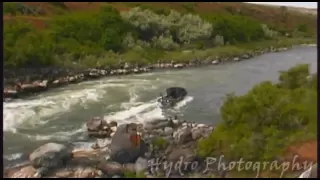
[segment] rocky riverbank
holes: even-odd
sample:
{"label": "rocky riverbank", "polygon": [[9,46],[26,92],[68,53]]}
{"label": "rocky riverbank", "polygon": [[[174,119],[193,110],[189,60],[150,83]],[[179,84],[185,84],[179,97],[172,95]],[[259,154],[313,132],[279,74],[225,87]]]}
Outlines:
{"label": "rocky riverbank", "polygon": [[[120,75],[135,74],[149,72],[160,69],[178,69],[190,67],[197,67],[205,65],[215,65],[228,62],[246,60],[268,52],[280,52],[290,49],[288,48],[278,48],[270,47],[265,49],[253,51],[252,52],[236,56],[207,58],[202,60],[196,59],[192,61],[184,63],[163,63],[159,61],[158,63],[152,65],[141,67],[137,65],[135,66],[125,63],[117,68],[112,69],[110,68],[94,68],[85,70],[63,69],[55,69],[57,68],[45,69],[36,68],[33,70],[27,69],[18,71],[14,70],[4,70],[4,101],[17,98],[21,98],[46,91],[53,88],[64,86],[69,84],[73,84],[89,80],[96,79],[103,77]],[[186,54],[191,52],[182,52]]]}
{"label": "rocky riverbank", "polygon": [[150,178],[161,177],[213,177],[225,177],[226,171],[219,171],[208,163],[204,158],[199,157],[196,153],[197,141],[208,136],[215,128],[204,124],[188,123],[175,118],[150,121],[144,124],[130,124],[138,127],[137,131],[141,136],[147,146],[148,144],[148,150],[144,156],[138,158],[135,162],[124,164],[120,164],[109,159],[109,143],[115,131],[117,131],[117,126],[116,122],[108,122],[100,118],[93,118],[87,122],[88,135],[97,138],[97,142],[93,144],[92,149],[82,150],[77,149],[72,145],[66,145],[54,143],[49,143],[42,146],[37,149],[29,155],[29,161],[19,166],[8,168],[4,170],[4,177],[17,178],[43,177],[72,178],[83,178],[106,177],[112,178],[129,177],[146,177]]}
{"label": "rocky riverbank", "polygon": [[[220,157],[216,159],[209,157],[202,157],[197,154],[197,142],[202,139],[208,137],[215,128],[209,125],[185,122],[176,118],[162,119],[147,122],[144,124],[136,124],[132,123],[128,125],[136,127],[137,133],[141,135],[143,142],[147,145],[148,149],[145,154],[139,157],[133,162],[121,164],[110,158],[110,142],[112,142],[113,135],[120,129],[116,122],[112,121],[109,122],[97,117],[87,121],[88,136],[92,138],[96,138],[96,143],[93,143],[91,148],[83,149],[76,148],[75,143],[68,144],[48,143],[41,146],[29,154],[29,160],[13,167],[5,168],[3,177],[8,178],[109,178],[157,178],[161,177],[172,178],[220,178],[233,177],[233,172],[223,168],[229,166],[228,162],[224,159]],[[252,174],[253,177],[258,174]]]}

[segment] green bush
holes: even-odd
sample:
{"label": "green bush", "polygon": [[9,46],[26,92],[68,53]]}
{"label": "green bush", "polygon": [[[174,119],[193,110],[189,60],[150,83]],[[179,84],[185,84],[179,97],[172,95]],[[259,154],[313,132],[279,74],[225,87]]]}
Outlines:
{"label": "green bush", "polygon": [[[225,14],[217,14],[213,13],[205,17],[201,17],[196,14],[182,14],[176,11],[155,7],[151,9],[147,5],[143,8],[137,7],[125,12],[119,12],[110,6],[102,6],[99,11],[79,12],[56,16],[51,19],[48,28],[39,30],[21,20],[17,21],[5,21],[4,26],[4,61],[5,67],[12,67],[66,65],[87,66],[91,67],[97,64],[102,64],[108,66],[115,66],[120,59],[135,64],[149,64],[161,60],[167,62],[185,62],[198,58],[203,59],[218,56],[238,55],[249,49],[256,49],[260,47],[292,45],[296,38],[289,42],[288,37],[284,42],[278,35],[276,41],[259,42],[259,40],[271,39],[275,37],[276,32],[270,28],[243,16],[236,16]],[[4,13],[24,13],[28,12],[37,13],[38,9],[25,6],[23,3],[5,3]],[[193,54],[181,53],[181,50],[198,50]],[[54,3],[57,7],[65,4]],[[227,45],[230,44],[237,44],[237,47]],[[193,7],[193,3],[185,3]],[[104,57],[111,58],[104,61]],[[64,8],[56,8],[62,11]]]}
{"label": "green bush", "polygon": [[298,31],[306,33],[308,30],[308,28],[306,24],[300,24],[297,28]]}
{"label": "green bush", "polygon": [[16,2],[4,2],[3,5],[3,13],[5,14],[18,15],[16,14],[20,13],[18,9],[17,4]]}
{"label": "green bush", "polygon": [[304,86],[307,85],[309,73],[309,66],[306,64],[300,64],[302,65],[298,65],[288,70],[289,71],[280,72],[279,81],[280,81],[279,86],[284,88],[293,89],[299,88]]}
{"label": "green bush", "polygon": [[4,58],[5,66],[12,67],[16,67],[40,65],[40,66],[56,64],[59,58],[54,58],[54,56],[61,56],[64,54],[70,54],[72,59],[80,59],[90,55],[99,57],[107,51],[119,52],[123,50],[122,42],[127,32],[130,31],[130,25],[123,21],[118,11],[109,7],[102,7],[100,11],[95,13],[74,13],[56,17],[51,20],[49,29],[40,31],[35,29],[29,24],[19,21],[12,21],[4,23]]}
{"label": "green bush", "polygon": [[160,137],[158,137],[154,139],[152,143],[155,148],[160,149],[166,149],[168,145],[168,142],[164,139]]}
{"label": "green bush", "polygon": [[[137,7],[127,12],[122,12],[122,17],[126,20],[133,26],[134,26],[139,33],[139,38],[143,41],[150,42],[154,42],[156,47],[166,49],[172,49],[173,47],[177,47],[177,44],[189,44],[195,41],[202,40],[209,38],[211,35],[212,28],[211,24],[201,19],[198,15],[186,14],[183,15],[175,11],[171,11],[169,15],[159,15],[148,9],[144,9]],[[160,38],[161,43],[157,42]]]}
{"label": "green bush", "polygon": [[214,16],[210,18],[210,19],[213,25],[213,32],[220,35],[224,37],[224,41],[232,44],[244,42],[248,42],[261,40],[265,38],[265,35],[261,26],[260,23],[250,19],[243,16]]}
{"label": "green bush", "polygon": [[17,15],[43,15],[45,14],[44,11],[37,7],[32,7],[28,6],[21,2],[5,2],[3,6],[3,12],[4,14]]}
{"label": "green bush", "polygon": [[72,14],[65,16],[58,17],[52,20],[51,25],[51,29],[54,33],[55,38],[60,40],[67,39],[74,39],[84,46],[89,43],[95,44],[105,50],[112,50],[116,52],[122,50],[122,41],[128,29],[127,24],[123,21],[118,12],[114,9],[107,6],[101,9],[98,13],[91,14],[87,13],[78,13]]}
{"label": "green bush", "polygon": [[54,58],[55,47],[50,36],[44,32],[37,32],[30,24],[18,22],[7,23],[4,27],[4,63],[5,67],[14,67],[23,65],[28,67],[33,66],[41,66],[50,64],[54,63]]}

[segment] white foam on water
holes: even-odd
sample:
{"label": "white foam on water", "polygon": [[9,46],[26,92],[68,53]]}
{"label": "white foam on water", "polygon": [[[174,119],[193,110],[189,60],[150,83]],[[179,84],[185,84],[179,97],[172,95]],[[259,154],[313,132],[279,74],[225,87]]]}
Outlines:
{"label": "white foam on water", "polygon": [[317,47],[317,44],[307,44],[307,46],[312,47]]}
{"label": "white foam on water", "polygon": [[[72,110],[75,105],[80,105],[84,107],[91,104],[90,102],[100,101],[107,92],[109,87],[111,88],[118,87],[126,88],[130,98],[127,102],[119,103],[121,110],[106,114],[104,118],[108,121],[114,120],[119,124],[135,122],[144,124],[146,122],[165,118],[162,109],[158,106],[158,102],[154,99],[148,102],[140,102],[140,96],[145,92],[151,91],[158,88],[159,82],[155,85],[153,84],[154,80],[144,80],[129,78],[131,79],[111,79],[92,82],[85,82],[64,90],[58,94],[48,95],[44,96],[41,98],[30,100],[15,101],[8,103],[4,103],[4,131],[9,131],[18,133],[15,128],[23,127],[28,129],[47,122],[53,120],[57,115],[65,113]],[[94,142],[77,142],[78,141],[84,141],[86,129],[84,124],[82,128],[66,131],[60,131],[51,133],[27,134],[23,133],[22,135],[34,141],[49,141],[53,140],[66,141],[76,137],[76,150],[89,150]],[[176,110],[188,104],[194,98],[188,97],[177,105]],[[107,144],[111,142],[103,142]],[[78,87],[83,87],[82,89]]]}
{"label": "white foam on water", "polygon": [[[160,108],[156,99],[154,99],[149,102],[136,106],[132,106],[128,109],[127,109],[120,111],[111,113],[105,116],[104,119],[109,122],[112,121],[116,121],[119,125],[127,123],[139,123],[144,124],[148,122],[161,119],[165,119],[166,118],[163,113],[162,109]],[[193,96],[187,96],[185,99],[178,103],[175,109],[178,110],[186,105],[193,100]],[[111,141],[108,140],[108,142],[104,142],[105,145],[105,143],[110,144]],[[94,143],[89,143],[90,147]],[[88,147],[88,144],[84,145],[86,147]]]}
{"label": "white foam on water", "polygon": [[110,114],[105,116],[104,118],[109,121],[110,120],[117,121],[118,123],[119,124],[126,123],[130,122],[130,119],[135,118],[135,116],[146,111],[153,109],[157,107],[156,102],[149,102],[151,103],[146,103],[141,105],[135,106],[133,106],[129,108],[122,111],[115,112],[111,113]]}
{"label": "white foam on water", "polygon": [[13,153],[15,154],[12,154],[8,155],[2,157],[5,159],[11,161],[21,158],[23,155],[23,153]]}
{"label": "white foam on water", "polygon": [[109,83],[128,83],[132,84],[137,83],[141,84],[142,83],[148,83],[148,85],[151,81],[152,80],[144,79],[135,79],[129,78],[131,79],[127,78],[118,78],[114,79],[110,79],[106,81]]}
{"label": "white foam on water", "polygon": [[132,76],[138,77],[145,76],[143,77],[148,76],[153,76],[157,74],[153,72],[147,72],[149,73],[136,74]]}
{"label": "white foam on water", "polygon": [[100,147],[107,147],[111,142],[111,140],[109,139],[97,139],[99,140],[95,140],[88,142],[75,142],[71,143],[73,144],[73,150],[74,152],[81,151],[92,151],[92,145],[96,143],[98,143]]}
{"label": "white foam on water", "polygon": [[88,150],[92,150],[91,146],[96,142],[94,141],[90,142],[77,142],[71,143],[74,145],[74,149],[77,151]]}
{"label": "white foam on water", "polygon": [[177,106],[176,104],[175,109],[179,109],[185,106],[190,102],[193,101],[194,98],[192,96],[188,96],[186,97],[185,98],[185,99],[177,103]]}
{"label": "white foam on water", "polygon": [[[108,121],[115,121],[119,124],[130,123],[141,123],[143,124],[147,122],[159,119],[164,119],[165,117],[162,110],[159,106],[157,101],[155,99],[151,101],[137,106],[131,106],[130,108],[120,111],[111,113],[105,116],[104,119]],[[177,109],[177,110],[186,105],[193,100],[193,97],[189,96],[187,96],[187,97],[176,105],[178,106],[174,108]]]}
{"label": "white foam on water", "polygon": [[140,83],[131,83],[134,84],[129,86],[131,86],[128,91],[129,91],[129,98],[130,96],[129,102],[125,102],[121,103],[120,107],[127,110],[133,106],[143,105],[143,102],[138,102],[138,101],[140,97],[141,91],[146,90],[153,90],[157,88],[157,86],[148,83],[142,82],[138,82]]}
{"label": "white foam on water", "polygon": [[136,116],[136,120],[140,123],[143,123],[141,124],[157,119],[163,119],[164,117],[164,116],[161,109],[159,111],[159,108],[156,108],[152,110],[141,114],[139,114]]}
{"label": "white foam on water", "polygon": [[75,135],[86,131],[85,124],[82,128],[71,131],[62,131],[53,133],[49,135],[39,135],[41,134],[33,135],[25,134],[23,135],[29,138],[37,141],[52,140],[69,140],[70,138],[71,137]]}
{"label": "white foam on water", "polygon": [[138,105],[136,101],[137,101],[139,97],[137,93],[136,94],[137,88],[137,87],[133,85],[133,87],[129,88],[129,98],[130,96],[129,102],[127,102],[121,103],[120,107],[125,109],[129,109],[132,105]]}
{"label": "white foam on water", "polygon": [[23,124],[29,126],[33,127],[46,122],[49,118],[59,114],[68,112],[73,106],[77,105],[86,106],[88,102],[96,102],[100,100],[104,95],[107,91],[107,87],[125,87],[128,85],[124,84],[101,83],[92,86],[89,88],[84,89],[66,90],[58,94],[50,95],[37,99],[28,100],[24,100],[9,102],[4,102],[3,117],[3,130],[6,131],[16,132],[16,128]]}

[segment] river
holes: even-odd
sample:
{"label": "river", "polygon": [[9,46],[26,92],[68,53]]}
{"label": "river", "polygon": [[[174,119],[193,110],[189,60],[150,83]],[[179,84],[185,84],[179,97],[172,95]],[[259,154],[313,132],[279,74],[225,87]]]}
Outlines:
{"label": "river", "polygon": [[171,71],[162,71],[137,75],[133,75],[118,77],[108,77],[94,81],[90,81],[53,90],[44,93],[27,99],[4,103],[3,121],[4,141],[4,157],[5,166],[21,161],[27,157],[26,155],[39,146],[47,142],[76,142],[82,146],[91,146],[86,137],[84,123],[90,118],[97,116],[103,116],[107,119],[116,121],[120,123],[129,122],[142,122],[163,117],[163,114],[155,101],[160,92],[165,92],[165,88],[172,86],[178,86],[185,87],[188,92],[188,97],[178,105],[177,109],[184,120],[215,124],[221,120],[219,113],[219,109],[223,102],[226,93],[234,92],[238,94],[244,94],[255,84],[265,80],[277,81],[280,70],[286,70],[295,65],[301,63],[310,64],[312,72],[317,72],[317,47],[298,47],[291,50],[279,53],[270,53],[244,61],[200,68],[186,69]]}

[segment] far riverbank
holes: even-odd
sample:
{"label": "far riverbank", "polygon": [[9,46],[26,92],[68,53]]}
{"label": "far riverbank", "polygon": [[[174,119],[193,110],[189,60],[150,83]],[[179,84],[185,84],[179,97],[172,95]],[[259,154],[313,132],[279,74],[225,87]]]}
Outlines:
{"label": "far riverbank", "polygon": [[176,52],[169,52],[171,59],[165,59],[157,60],[156,63],[132,64],[128,62],[122,62],[112,67],[79,68],[72,67],[68,68],[51,68],[17,69],[4,69],[4,100],[10,99],[21,98],[43,92],[53,88],[55,88],[90,80],[108,76],[112,76],[143,73],[164,69],[177,69],[221,64],[229,62],[235,62],[249,59],[270,52],[279,52],[287,50],[297,45],[315,45],[313,39],[283,39],[275,41],[274,40],[258,42],[247,44],[240,44],[236,46],[230,46],[218,47],[210,49],[200,50],[188,50]]}

